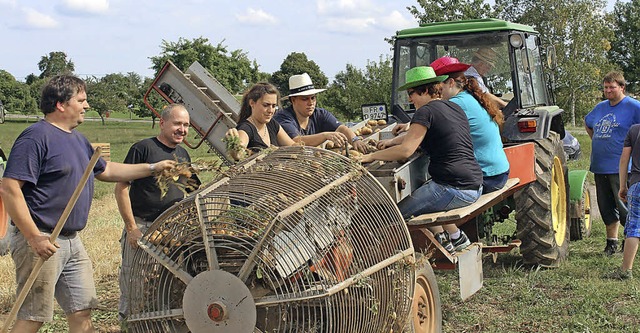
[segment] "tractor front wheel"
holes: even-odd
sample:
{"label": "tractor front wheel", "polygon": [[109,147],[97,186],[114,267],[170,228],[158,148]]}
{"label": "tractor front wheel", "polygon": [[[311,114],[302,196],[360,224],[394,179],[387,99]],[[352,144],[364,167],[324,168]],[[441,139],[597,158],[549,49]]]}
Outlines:
{"label": "tractor front wheel", "polygon": [[535,169],[536,181],[529,184],[520,191],[514,194],[516,203],[517,236],[522,242],[520,250],[525,264],[534,264],[543,266],[554,267],[568,255],[569,232],[568,211],[569,187],[566,160],[561,140],[557,133],[551,132],[548,138],[536,141],[535,154],[536,164]]}

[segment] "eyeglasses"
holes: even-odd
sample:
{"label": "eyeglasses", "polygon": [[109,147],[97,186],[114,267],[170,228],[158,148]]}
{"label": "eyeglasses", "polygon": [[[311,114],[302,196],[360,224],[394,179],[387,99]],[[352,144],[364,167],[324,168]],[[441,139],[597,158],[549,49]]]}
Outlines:
{"label": "eyeglasses", "polygon": [[410,98],[412,94],[416,93],[416,91],[414,90],[407,90],[407,93]]}

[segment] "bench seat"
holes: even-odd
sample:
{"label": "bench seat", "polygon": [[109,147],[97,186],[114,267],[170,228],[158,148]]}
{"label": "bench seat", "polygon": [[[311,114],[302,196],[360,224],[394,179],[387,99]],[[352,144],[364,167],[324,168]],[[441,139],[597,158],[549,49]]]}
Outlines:
{"label": "bench seat", "polygon": [[439,225],[460,222],[460,220],[464,220],[463,222],[478,215],[479,214],[471,214],[486,206],[490,206],[504,199],[515,191],[515,186],[520,182],[519,178],[510,178],[502,189],[483,195],[474,203],[470,205],[446,211],[429,213],[420,215],[407,220],[407,225],[412,226],[416,226]]}

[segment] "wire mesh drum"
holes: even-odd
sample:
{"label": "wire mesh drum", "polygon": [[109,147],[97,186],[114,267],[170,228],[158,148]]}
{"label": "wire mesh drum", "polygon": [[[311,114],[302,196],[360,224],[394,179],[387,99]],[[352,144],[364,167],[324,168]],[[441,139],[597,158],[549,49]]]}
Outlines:
{"label": "wire mesh drum", "polygon": [[398,208],[378,181],[359,165],[338,154],[317,148],[295,146],[261,153],[231,168],[210,183],[160,215],[140,241],[141,246],[135,253],[129,297],[131,314],[127,321],[130,332],[401,332],[409,315],[414,289],[414,252],[409,234]]}

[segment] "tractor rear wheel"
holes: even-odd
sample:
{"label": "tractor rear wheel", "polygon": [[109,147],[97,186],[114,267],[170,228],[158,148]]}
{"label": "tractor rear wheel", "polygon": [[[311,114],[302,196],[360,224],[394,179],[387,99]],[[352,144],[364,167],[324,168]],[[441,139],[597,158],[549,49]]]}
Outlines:
{"label": "tractor rear wheel", "polygon": [[416,261],[416,281],[411,313],[408,332],[423,333],[438,333],[442,332],[442,309],[438,286],[434,272],[428,260],[419,255]]}
{"label": "tractor rear wheel", "polygon": [[536,181],[529,184],[514,195],[516,202],[517,236],[522,242],[520,250],[525,264],[534,264],[544,266],[555,267],[567,256],[570,231],[568,221],[569,186],[565,155],[560,137],[556,132],[550,132],[549,137],[545,139],[537,140],[535,150],[536,168],[535,166]]}

